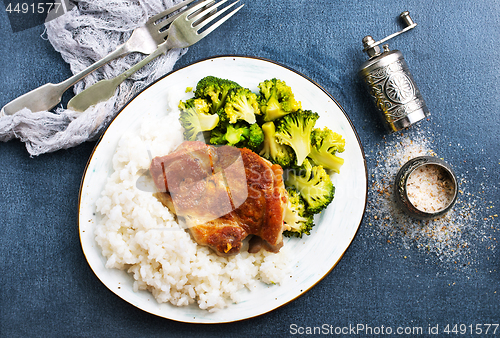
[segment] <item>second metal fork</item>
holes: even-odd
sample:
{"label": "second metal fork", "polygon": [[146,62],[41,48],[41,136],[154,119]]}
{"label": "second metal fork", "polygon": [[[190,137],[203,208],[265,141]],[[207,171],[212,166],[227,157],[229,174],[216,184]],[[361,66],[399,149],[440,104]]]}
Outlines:
{"label": "second metal fork", "polygon": [[201,31],[208,24],[235,5],[240,1],[238,0],[216,12],[213,9],[227,2],[229,0],[223,0],[215,4],[204,10],[200,11],[205,5],[212,4],[213,0],[205,0],[192,8],[184,12],[172,22],[168,30],[168,36],[166,41],[159,46],[157,50],[122,74],[112,79],[102,80],[89,87],[71,99],[68,104],[68,108],[77,111],[82,112],[91,106],[107,100],[113,96],[117,88],[122,82],[151,61],[171,49],[176,48],[185,48],[199,41],[222,24],[243,7],[243,3],[209,27]]}

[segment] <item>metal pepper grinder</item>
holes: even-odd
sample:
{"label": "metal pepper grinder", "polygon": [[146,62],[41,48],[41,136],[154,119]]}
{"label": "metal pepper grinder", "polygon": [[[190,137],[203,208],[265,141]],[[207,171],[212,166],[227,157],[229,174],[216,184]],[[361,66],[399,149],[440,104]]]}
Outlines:
{"label": "metal pepper grinder", "polygon": [[399,15],[405,25],[405,28],[377,42],[370,36],[364,37],[362,41],[364,47],[363,51],[367,53],[370,59],[363,63],[359,70],[359,74],[363,80],[384,122],[386,129],[390,133],[406,128],[430,115],[426,105],[418,89],[401,52],[397,50],[389,50],[388,44],[382,45],[383,51],[380,49],[379,45],[388,40],[413,28],[417,25],[410,17],[409,12],[405,11]]}

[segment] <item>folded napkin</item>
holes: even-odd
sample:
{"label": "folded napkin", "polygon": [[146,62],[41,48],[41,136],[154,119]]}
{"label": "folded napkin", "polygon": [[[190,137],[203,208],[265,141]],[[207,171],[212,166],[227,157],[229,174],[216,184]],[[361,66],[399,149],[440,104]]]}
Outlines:
{"label": "folded napkin", "polygon": [[[114,97],[93,107],[82,113],[77,113],[60,106],[54,112],[32,112],[26,108],[13,115],[0,117],[0,140],[5,142],[17,138],[24,142],[29,153],[33,156],[75,146],[84,142],[97,139],[124,104],[146,86],[172,70],[175,63],[187,50],[170,50],[167,54],[154,60],[121,84]],[[47,37],[56,51],[60,52],[64,60],[70,64],[72,72],[76,74],[115,49],[129,38],[133,29],[144,24],[148,18],[180,2],[180,0],[82,0],[73,2],[78,5],[64,15],[45,24]],[[76,95],[87,87],[102,79],[115,77],[145,57],[137,52],[115,60],[89,75],[73,87]]]}

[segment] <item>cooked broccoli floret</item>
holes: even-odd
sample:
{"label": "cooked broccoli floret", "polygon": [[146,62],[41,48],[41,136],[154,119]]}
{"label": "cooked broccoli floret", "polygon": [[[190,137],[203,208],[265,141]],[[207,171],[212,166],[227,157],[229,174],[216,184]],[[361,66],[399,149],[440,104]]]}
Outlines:
{"label": "cooked broccoli floret", "polygon": [[207,76],[198,81],[194,94],[196,98],[202,98],[207,100],[211,105],[211,114],[218,113],[220,109],[224,106],[227,96],[232,89],[241,87],[239,84],[231,80],[223,79],[213,76]]}
{"label": "cooked broccoli floret", "polygon": [[250,125],[248,138],[246,146],[250,149],[254,151],[258,151],[261,147],[264,141],[264,133],[261,127],[256,123],[251,125]]}
{"label": "cooked broccoli floret", "polygon": [[344,159],[336,156],[336,153],[340,153],[344,151],[345,147],[345,141],[340,134],[338,134],[325,127],[324,129],[314,129],[311,136],[311,142],[312,144],[311,151],[308,156],[312,159],[315,164],[321,165],[326,169],[332,170],[337,173],[344,162]]}
{"label": "cooked broccoli floret", "polygon": [[292,187],[287,188],[288,196],[288,201],[285,210],[284,223],[290,228],[282,233],[288,237],[297,237],[301,238],[303,234],[309,235],[311,230],[314,225],[313,215],[307,212],[306,205],[304,200],[297,191]]}
{"label": "cooked broccoli floret", "polygon": [[318,114],[309,110],[299,110],[283,117],[276,121],[276,137],[279,143],[290,146],[294,150],[296,157],[296,165],[301,166],[305,158],[307,157],[311,150],[311,133],[314,128],[315,123],[319,116]]}
{"label": "cooked broccoli floret", "polygon": [[274,78],[273,79],[264,81],[258,84],[260,92],[259,103],[261,112],[262,112],[264,122],[272,121],[289,113],[294,112],[301,108],[301,103],[296,101],[291,89],[284,81]]}
{"label": "cooked broccoli floret", "polygon": [[184,102],[182,101],[179,103],[180,113],[179,121],[184,129],[184,138],[191,141],[196,140],[197,135],[201,132],[211,130],[215,128],[219,122],[219,116],[216,114],[210,114],[210,106],[206,100],[191,98]]}
{"label": "cooked broccoli floret", "polygon": [[228,145],[240,147],[246,147],[254,151],[258,150],[264,140],[264,135],[262,129],[256,124],[249,125],[247,122],[239,122],[235,124],[221,125],[211,131],[210,138],[210,143],[216,145]]}
{"label": "cooked broccoli floret", "polygon": [[277,141],[275,136],[276,132],[275,124],[272,122],[267,122],[262,125],[262,129],[264,134],[264,138],[263,149],[260,151],[260,155],[269,160],[273,163],[281,165],[284,168],[288,168],[292,166],[295,161],[295,154],[292,148],[286,145],[279,144]]}
{"label": "cooked broccoli floret", "polygon": [[239,120],[243,120],[253,125],[256,121],[256,115],[260,115],[260,112],[257,100],[257,95],[249,90],[250,89],[240,87],[235,89],[231,90],[228,95],[224,107],[224,112],[228,119],[230,123],[235,123]]}
{"label": "cooked broccoli floret", "polygon": [[244,140],[243,135],[247,127],[246,126],[242,126],[238,125],[228,125],[227,128],[224,126],[220,126],[212,130],[210,134],[210,143],[216,145],[235,145],[240,142]]}
{"label": "cooked broccoli floret", "polygon": [[306,202],[308,212],[314,214],[318,213],[328,206],[334,198],[335,189],[328,174],[322,166],[312,166],[311,162],[307,159],[305,159],[303,165],[300,169],[290,171],[285,182],[286,185],[295,187]]}

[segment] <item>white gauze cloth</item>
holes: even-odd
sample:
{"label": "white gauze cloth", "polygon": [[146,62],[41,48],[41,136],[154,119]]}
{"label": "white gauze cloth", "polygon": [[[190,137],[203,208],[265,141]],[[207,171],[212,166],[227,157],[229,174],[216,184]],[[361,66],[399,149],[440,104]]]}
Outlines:
{"label": "white gauze cloth", "polygon": [[[146,86],[172,70],[175,63],[188,49],[174,49],[154,60],[122,83],[113,98],[89,108],[82,114],[58,106],[55,112],[32,112],[26,108],[13,115],[0,117],[0,140],[5,142],[17,138],[24,142],[29,153],[33,156],[75,146],[84,142],[97,139],[124,104]],[[74,2],[77,6],[64,15],[45,24],[48,38],[56,51],[60,52],[64,60],[69,64],[74,75],[104,57],[129,38],[133,29],[144,24],[148,18],[180,2],[181,0],[80,0]],[[74,86],[75,95],[101,79],[115,77],[141,60],[145,55],[138,53],[133,53],[115,60],[90,74]]]}

